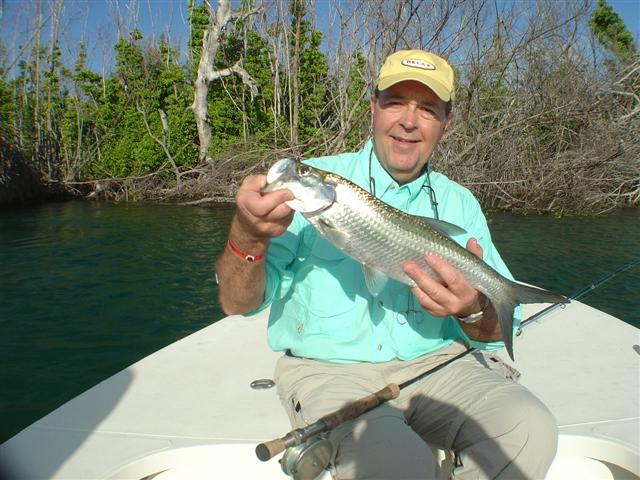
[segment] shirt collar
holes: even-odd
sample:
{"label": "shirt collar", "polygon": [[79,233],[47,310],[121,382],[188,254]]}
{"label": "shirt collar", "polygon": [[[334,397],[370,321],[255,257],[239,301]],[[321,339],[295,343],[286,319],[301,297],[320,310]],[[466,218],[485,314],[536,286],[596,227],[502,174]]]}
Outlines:
{"label": "shirt collar", "polygon": [[408,190],[410,199],[412,200],[416,199],[422,190],[427,180],[426,168],[420,175],[420,176],[411,182],[401,186],[396,182],[384,168],[379,161],[373,149],[373,142],[371,138],[366,144],[364,148],[364,152],[367,160],[365,166],[367,178],[369,177],[369,159],[371,159],[371,176],[375,182],[375,192],[377,197],[381,198],[390,190],[395,190],[404,189]]}

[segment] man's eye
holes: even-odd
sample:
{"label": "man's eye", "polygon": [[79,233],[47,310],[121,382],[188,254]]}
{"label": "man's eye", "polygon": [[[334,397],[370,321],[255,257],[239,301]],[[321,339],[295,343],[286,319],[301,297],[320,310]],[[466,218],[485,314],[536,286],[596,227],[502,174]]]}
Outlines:
{"label": "man's eye", "polygon": [[419,110],[421,116],[425,118],[429,118],[429,119],[438,117],[438,113],[436,111],[433,107],[420,107]]}

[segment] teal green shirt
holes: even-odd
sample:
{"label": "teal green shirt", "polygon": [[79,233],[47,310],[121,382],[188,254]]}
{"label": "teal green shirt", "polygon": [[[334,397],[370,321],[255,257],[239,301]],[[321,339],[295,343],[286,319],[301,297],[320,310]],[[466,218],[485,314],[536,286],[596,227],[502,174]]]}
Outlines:
{"label": "teal green shirt", "polygon": [[[456,340],[484,349],[500,347],[501,343],[483,343],[470,341],[453,318],[434,318],[421,308],[406,285],[391,279],[376,298],[367,291],[361,265],[321,237],[302,215],[297,212],[287,231],[270,242],[266,262],[266,282],[264,303],[254,313],[271,305],[268,327],[268,342],[275,351],[289,350],[296,356],[338,363],[389,361],[396,358],[406,360],[441,349]],[[428,189],[426,172],[411,183],[401,186],[386,172],[372,152],[370,140],[361,151],[307,160],[308,164],[343,176],[366,190],[370,190],[369,162],[371,154],[371,176],[374,180],[376,195],[387,204],[409,213],[429,217],[435,216]],[[431,172],[428,177],[436,195],[440,219],[461,226],[469,233],[454,239],[464,246],[469,237],[474,236],[483,248],[485,261],[504,276],[513,278],[492,243],[485,218],[476,199],[468,190],[439,173]]]}

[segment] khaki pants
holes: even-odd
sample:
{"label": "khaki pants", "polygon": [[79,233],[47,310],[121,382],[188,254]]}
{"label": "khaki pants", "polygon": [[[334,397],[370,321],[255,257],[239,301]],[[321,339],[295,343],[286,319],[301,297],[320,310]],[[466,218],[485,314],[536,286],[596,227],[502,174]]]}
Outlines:
{"label": "khaki pants", "polygon": [[[438,466],[429,445],[456,453],[458,461],[450,478],[457,479],[543,479],[555,455],[557,444],[557,427],[553,416],[541,401],[510,377],[504,365],[489,353],[476,353],[465,357],[401,391],[398,398],[338,427],[328,436],[334,447],[332,474],[335,479],[415,480],[440,478]],[[306,359],[284,356],[278,361],[275,377],[279,394],[294,428],[306,425],[350,402],[376,391],[393,382],[399,384],[418,375],[463,351],[464,347],[455,344],[439,352],[409,361],[396,360],[378,364],[328,364]]]}

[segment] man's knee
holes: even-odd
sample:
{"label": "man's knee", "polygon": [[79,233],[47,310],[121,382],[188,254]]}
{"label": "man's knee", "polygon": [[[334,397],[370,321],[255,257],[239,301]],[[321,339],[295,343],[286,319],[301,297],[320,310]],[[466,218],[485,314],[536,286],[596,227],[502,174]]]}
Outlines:
{"label": "man's knee", "polygon": [[[544,478],[556,454],[558,439],[558,433],[557,422],[549,410],[541,401],[529,393],[527,400],[521,400],[519,406],[521,411],[517,415],[518,419],[514,426],[519,431],[509,438],[517,441],[512,447],[512,452],[508,462],[497,477],[507,479],[521,478],[525,479],[536,478]],[[512,410],[518,408],[518,404],[511,406]]]}
{"label": "man's knee", "polygon": [[462,467],[455,470],[454,478],[501,478],[508,479],[531,478],[543,478],[555,456],[557,447],[557,424],[552,414],[542,402],[524,388],[514,386],[496,394],[492,402],[475,415],[473,414],[465,421],[458,434],[454,448],[460,455]]}
{"label": "man's knee", "polygon": [[529,468],[543,475],[548,469],[556,455],[558,440],[558,429],[556,420],[552,414],[544,404],[534,397],[536,401],[529,404],[526,411],[526,422],[524,426],[528,434],[526,443],[523,447],[522,451],[518,458],[518,463],[531,464]]}
{"label": "man's knee", "polygon": [[401,415],[392,414],[387,415],[378,411],[377,415],[361,417],[348,432],[338,432],[339,438],[333,438],[335,451],[334,478],[342,480],[349,479],[370,479],[383,480],[436,478],[436,464],[431,450],[424,442],[405,422]]}
{"label": "man's knee", "polygon": [[527,392],[526,399],[522,399],[516,404],[512,405],[512,409],[518,409],[519,424],[518,426],[525,434],[526,441],[522,446],[524,455],[534,452],[545,453],[549,457],[549,464],[553,459],[557,450],[558,429],[556,420],[549,410],[538,398]]}

